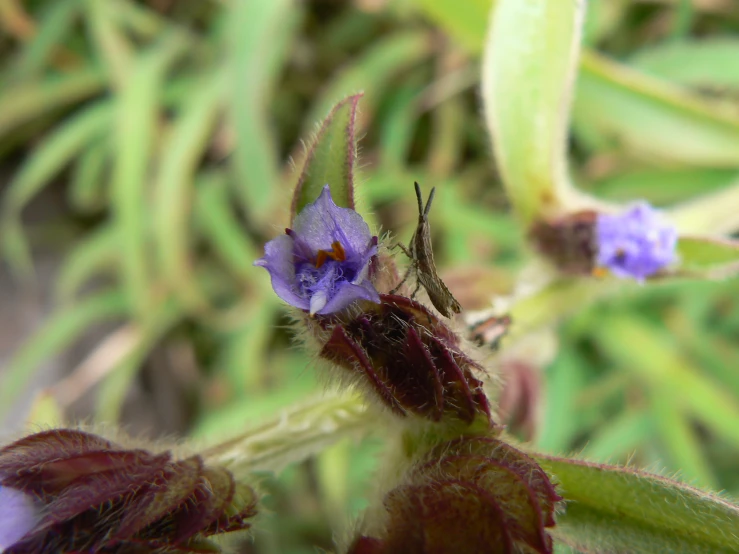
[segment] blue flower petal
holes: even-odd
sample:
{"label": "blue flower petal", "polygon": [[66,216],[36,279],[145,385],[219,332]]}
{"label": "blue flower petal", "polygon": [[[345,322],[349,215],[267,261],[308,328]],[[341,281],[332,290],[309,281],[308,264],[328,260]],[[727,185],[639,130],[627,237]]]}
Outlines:
{"label": "blue flower petal", "polygon": [[0,486],[0,552],[10,547],[18,541],[35,526],[39,518],[39,512],[33,498],[18,490]]}
{"label": "blue flower petal", "polygon": [[646,202],[639,202],[620,214],[599,214],[596,224],[596,236],[598,249],[597,265],[608,269],[619,277],[641,280],[656,273],[673,262],[676,257],[677,232],[674,226],[668,222]]}
{"label": "blue flower petal", "polygon": [[370,266],[372,258],[377,255],[377,237],[372,236],[368,226],[356,211],[336,206],[333,201],[327,184],[315,202],[306,206],[293,222],[293,229],[287,229],[285,234],[267,243],[264,257],[256,261],[255,265],[263,267],[270,273],[273,288],[278,296],[291,305],[313,314],[325,315],[342,310],[358,300],[367,300],[379,303],[379,295],[370,281]]}

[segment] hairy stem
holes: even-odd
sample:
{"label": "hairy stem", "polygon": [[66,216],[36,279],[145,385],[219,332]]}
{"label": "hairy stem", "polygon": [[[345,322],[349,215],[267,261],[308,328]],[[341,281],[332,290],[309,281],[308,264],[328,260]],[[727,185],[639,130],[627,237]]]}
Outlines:
{"label": "hairy stem", "polygon": [[328,395],[310,404],[281,415],[272,421],[250,430],[239,436],[206,449],[201,454],[208,463],[224,465],[237,475],[245,475],[252,472],[265,470],[279,472],[288,465],[302,460],[325,449],[332,444],[346,437],[360,438],[370,430],[370,418],[366,417],[367,407],[357,395]]}

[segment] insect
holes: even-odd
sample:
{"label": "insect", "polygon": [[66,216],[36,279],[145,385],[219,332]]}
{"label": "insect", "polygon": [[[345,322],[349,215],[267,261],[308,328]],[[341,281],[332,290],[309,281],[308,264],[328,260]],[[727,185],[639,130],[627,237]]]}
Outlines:
{"label": "insect", "polygon": [[413,271],[416,275],[417,286],[410,298],[414,298],[420,287],[423,286],[435,308],[446,317],[452,317],[453,313],[461,312],[461,306],[437,274],[434,262],[428,216],[435,192],[435,188],[432,188],[424,209],[421,190],[418,183],[414,182],[415,190],[418,203],[419,217],[416,229],[407,248],[400,243],[396,245],[411,259],[411,264],[402,280],[391,293],[397,291],[405,282]]}
{"label": "insect", "polygon": [[497,350],[501,340],[508,332],[512,321],[509,315],[491,316],[486,319],[473,324],[469,328],[469,332],[472,339],[480,346],[488,345],[492,350]]}

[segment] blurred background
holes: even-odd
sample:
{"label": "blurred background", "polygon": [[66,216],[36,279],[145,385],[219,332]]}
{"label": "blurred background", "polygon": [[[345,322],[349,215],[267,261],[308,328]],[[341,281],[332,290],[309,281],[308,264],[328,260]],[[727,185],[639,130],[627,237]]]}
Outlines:
{"label": "blurred background", "polygon": [[[0,160],[2,269],[0,275],[0,434],[9,436],[28,422],[45,422],[60,410],[67,419],[120,424],[134,435],[216,437],[231,435],[319,394],[323,388],[308,358],[292,346],[288,318],[264,271],[251,266],[265,243],[282,229],[305,141],[336,100],[362,89],[359,194],[374,226],[407,242],[417,219],[412,181],[438,188],[432,218],[436,259],[445,279],[467,310],[487,308],[493,295],[511,292],[518,272],[531,257],[501,189],[481,115],[479,62],[491,0],[0,0]],[[739,283],[730,282],[624,287],[623,294],[589,307],[530,340],[531,359],[519,358],[523,391],[506,396],[513,431],[540,450],[663,470],[697,485],[739,496]],[[727,186],[739,179],[739,5],[733,0],[589,0],[582,63],[576,88],[571,139],[571,172],[580,187],[615,202],[643,198],[661,207]],[[268,511],[244,552],[299,554],[332,548],[332,534],[363,509],[380,443],[371,439],[360,445],[340,443],[276,479],[264,476]]]}

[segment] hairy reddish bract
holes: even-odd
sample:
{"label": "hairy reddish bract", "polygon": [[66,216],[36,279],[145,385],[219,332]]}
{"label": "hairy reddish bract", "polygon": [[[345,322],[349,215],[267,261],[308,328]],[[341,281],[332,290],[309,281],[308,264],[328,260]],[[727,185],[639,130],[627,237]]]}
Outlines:
{"label": "hairy reddish bract", "polygon": [[256,513],[257,496],[250,487],[236,482],[230,472],[220,467],[205,466],[199,455],[177,461],[167,452],[157,454],[141,449],[127,449],[93,434],[71,429],[58,429],[31,435],[0,449],[0,486],[17,490],[35,499],[40,507],[41,516],[24,536],[4,550],[5,554],[21,554],[39,552],[103,552],[108,553],[149,552],[220,552],[218,546],[206,539],[212,535],[251,527],[249,521]]}

